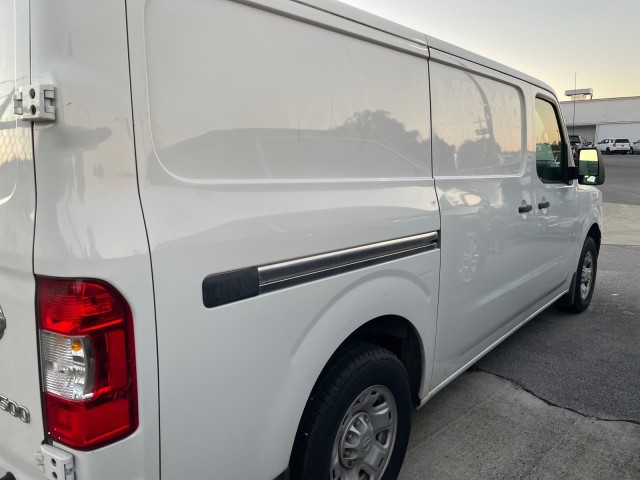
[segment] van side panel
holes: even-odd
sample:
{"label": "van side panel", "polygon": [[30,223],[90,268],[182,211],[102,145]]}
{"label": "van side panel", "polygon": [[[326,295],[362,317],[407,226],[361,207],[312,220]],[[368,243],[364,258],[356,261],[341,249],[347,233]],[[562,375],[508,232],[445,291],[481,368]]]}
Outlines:
{"label": "van side panel", "polygon": [[[532,296],[534,300],[545,299],[549,301],[568,290],[577,267],[584,240],[582,233],[585,219],[580,217],[580,203],[577,180],[568,183],[544,181],[545,171],[542,163],[540,172],[534,172],[532,179],[534,204],[549,203],[549,209],[537,209],[538,225],[539,233],[533,253],[536,259],[532,283]],[[572,159],[571,148],[557,99],[544,91],[534,88],[532,94],[534,105],[546,105],[554,111],[565,145],[565,153],[568,159]],[[531,124],[531,136],[537,144],[539,135],[544,138],[545,132],[541,127],[537,112],[538,108],[534,108]]]}
{"label": "van side panel", "polygon": [[286,468],[298,423],[310,391],[324,365],[343,340],[364,323],[381,316],[394,315],[406,318],[427,342],[423,344],[426,377],[430,374],[438,293],[439,249],[391,261],[206,308],[203,301],[203,279],[233,272],[241,276],[257,267],[440,230],[437,203],[431,172],[427,48],[294,2],[268,1],[261,9],[231,1],[207,2],[154,0],[128,3],[133,96],[142,203],[149,234],[157,300],[163,476],[176,479],[187,464],[193,477],[206,478],[213,470],[220,479],[275,477]]}
{"label": "van side panel", "polygon": [[34,0],[31,7],[32,29],[32,73],[34,82],[57,85],[57,119],[55,123],[36,126],[34,136],[38,207],[36,220],[34,266],[36,274],[59,277],[97,278],[107,281],[119,291],[132,308],[138,379],[139,427],[132,435],[112,445],[89,452],[79,452],[63,447],[74,454],[77,479],[159,478],[159,460],[157,370],[153,293],[149,253],[137,186],[130,98],[125,2],[86,1],[80,2],[62,0],[54,2]]}
{"label": "van side panel", "polygon": [[[44,436],[42,422],[36,327],[34,308],[35,285],[32,264],[34,219],[36,203],[30,123],[20,121],[14,113],[13,97],[17,88],[29,84],[29,3],[1,0],[0,5],[0,397],[0,478],[9,470],[17,479],[41,479],[41,473],[36,469],[33,455],[40,445]],[[24,421],[10,413],[9,402],[29,411],[29,418],[23,417]]]}
{"label": "van side panel", "polygon": [[530,99],[530,86],[516,79],[438,52],[430,60],[433,128],[433,153],[434,173],[441,211],[442,231],[442,268],[436,355],[432,388],[436,387],[522,320],[530,303],[531,293],[533,258],[530,252],[535,248],[536,223],[532,214],[521,214],[518,209],[522,204],[532,204],[531,176],[534,164],[528,146]]}

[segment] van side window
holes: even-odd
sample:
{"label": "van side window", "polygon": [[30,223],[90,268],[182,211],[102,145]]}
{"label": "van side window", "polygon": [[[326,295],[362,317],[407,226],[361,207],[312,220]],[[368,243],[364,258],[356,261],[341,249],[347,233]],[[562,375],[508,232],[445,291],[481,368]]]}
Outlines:
{"label": "van side window", "polygon": [[524,108],[520,91],[512,85],[464,70],[433,62],[431,66],[431,81],[434,175],[441,176],[487,176],[491,175],[510,176],[518,176],[524,167],[526,138],[522,113]]}
{"label": "van side window", "polygon": [[[174,176],[196,182],[257,182],[262,185],[265,180],[296,182],[353,179],[425,178],[431,176],[429,89],[424,87],[429,75],[427,61],[380,45],[269,12],[267,8],[253,8],[238,2],[189,2],[190,8],[173,17],[166,14],[167,2],[154,2],[145,34],[158,53],[149,54],[149,107],[154,149],[164,170]],[[174,114],[182,108],[180,96],[168,94],[186,75],[190,78],[208,78],[207,86],[198,92],[198,107],[189,112],[189,123]],[[182,52],[170,47],[176,37],[191,47]],[[246,25],[248,30],[239,36],[236,25]],[[227,41],[233,43],[233,55],[224,46]],[[215,66],[215,72],[224,72],[212,79],[210,73]],[[331,69],[323,60],[330,57]]]}
{"label": "van side window", "polygon": [[559,124],[555,110],[551,103],[540,98],[536,98],[535,103],[535,127],[536,149],[536,167],[539,178],[546,183],[564,182],[565,159],[563,141]]}

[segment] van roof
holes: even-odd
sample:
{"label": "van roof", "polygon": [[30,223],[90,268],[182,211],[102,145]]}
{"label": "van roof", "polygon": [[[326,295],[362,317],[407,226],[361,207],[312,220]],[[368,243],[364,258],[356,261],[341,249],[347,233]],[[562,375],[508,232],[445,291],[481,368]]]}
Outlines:
{"label": "van roof", "polygon": [[555,96],[555,92],[548,84],[524,73],[492,60],[426,34],[346,4],[336,0],[293,0],[299,3],[304,4],[312,7],[395,36],[460,58],[489,68],[525,81],[546,90]]}

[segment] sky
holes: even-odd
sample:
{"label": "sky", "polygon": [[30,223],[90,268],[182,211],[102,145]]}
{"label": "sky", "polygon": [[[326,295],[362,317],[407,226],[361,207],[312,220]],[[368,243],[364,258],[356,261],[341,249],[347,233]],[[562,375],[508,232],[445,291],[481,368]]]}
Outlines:
{"label": "sky", "polygon": [[569,100],[564,94],[565,90],[573,89],[575,77],[577,88],[593,88],[594,98],[606,98],[640,96],[640,0],[549,0],[342,0],[343,2],[394,21],[497,61],[540,79],[553,87],[560,101]]}

